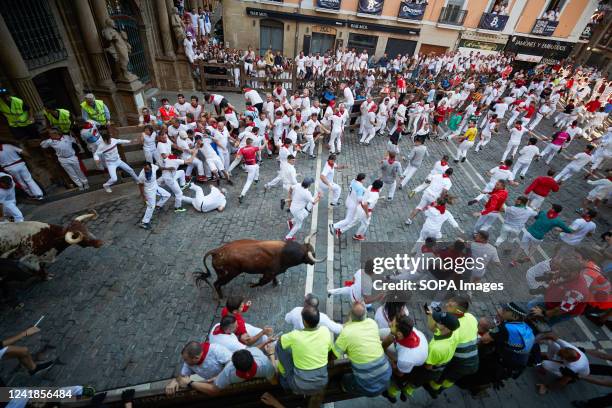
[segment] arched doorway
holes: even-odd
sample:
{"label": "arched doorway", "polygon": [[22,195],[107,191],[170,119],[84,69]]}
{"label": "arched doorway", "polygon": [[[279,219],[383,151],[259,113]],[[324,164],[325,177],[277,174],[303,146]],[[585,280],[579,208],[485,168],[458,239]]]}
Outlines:
{"label": "arched doorway", "polygon": [[140,81],[145,84],[151,81],[147,66],[147,60],[142,39],[137,7],[129,0],[106,0],[108,12],[119,30],[127,32],[128,41],[132,48],[129,57],[128,70],[137,76]]}
{"label": "arched doorway", "polygon": [[283,52],[284,25],[281,21],[266,19],[262,19],[260,22],[260,55],[264,55],[267,50],[270,49],[274,52],[278,51]]}
{"label": "arched doorway", "polygon": [[78,105],[78,100],[74,98],[76,92],[67,67],[61,67],[46,71],[35,76],[33,79],[34,84],[43,102],[44,106],[48,107],[69,109],[80,117],[80,109]]}

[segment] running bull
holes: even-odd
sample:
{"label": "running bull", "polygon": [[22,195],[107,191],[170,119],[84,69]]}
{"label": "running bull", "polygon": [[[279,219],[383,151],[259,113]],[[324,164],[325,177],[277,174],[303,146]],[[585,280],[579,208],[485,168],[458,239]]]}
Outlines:
{"label": "running bull", "polygon": [[43,265],[54,262],[56,256],[71,245],[78,245],[82,247],[93,247],[98,248],[102,246],[103,242],[90,233],[85,225],[87,221],[97,218],[97,213],[94,211],[78,216],[64,226],[33,221],[17,223],[6,223],[0,225],[0,258],[18,260],[28,255],[34,255],[37,259],[34,268],[42,277],[47,277]]}
{"label": "running bull", "polygon": [[[263,274],[258,282],[250,285],[250,287],[262,286],[272,281],[274,286],[278,285],[277,275],[283,273],[289,268],[302,264],[313,265],[326,259],[316,259],[313,246],[309,242],[316,232],[307,237],[303,244],[292,241],[264,240],[266,241],[248,239],[233,241],[206,253],[203,260],[206,271],[195,272],[196,284],[199,288],[203,281],[215,290],[219,298],[223,297],[221,288],[241,273],[256,274]],[[212,255],[212,265],[218,277],[212,286],[207,279],[213,277],[205,260]]]}

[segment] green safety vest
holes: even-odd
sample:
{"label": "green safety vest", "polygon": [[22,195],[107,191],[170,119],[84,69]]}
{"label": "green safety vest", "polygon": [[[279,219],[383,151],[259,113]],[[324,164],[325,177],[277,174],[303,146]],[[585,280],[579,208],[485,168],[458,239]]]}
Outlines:
{"label": "green safety vest", "polygon": [[102,125],[106,125],[107,121],[105,116],[104,103],[102,100],[95,100],[94,104],[96,108],[92,108],[87,102],[88,101],[83,101],[80,106],[88,113],[89,119],[97,122]]}
{"label": "green safety vest", "polygon": [[0,98],[0,111],[6,118],[10,127],[25,127],[33,123],[30,119],[28,112],[23,110],[23,100],[16,97],[11,97],[10,107],[6,104],[4,100]]}
{"label": "green safety vest", "polygon": [[72,123],[70,119],[70,113],[67,109],[56,109],[59,113],[58,119],[54,116],[46,111],[43,113],[48,120],[52,128],[53,127],[58,127],[63,134],[67,134],[70,132],[70,128]]}

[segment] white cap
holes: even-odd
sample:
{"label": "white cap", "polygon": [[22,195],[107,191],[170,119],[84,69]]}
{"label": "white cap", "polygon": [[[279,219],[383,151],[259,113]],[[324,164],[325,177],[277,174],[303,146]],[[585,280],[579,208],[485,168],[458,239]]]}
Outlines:
{"label": "white cap", "polygon": [[85,99],[91,99],[91,100],[95,99],[94,95],[92,93],[89,93],[85,94]]}

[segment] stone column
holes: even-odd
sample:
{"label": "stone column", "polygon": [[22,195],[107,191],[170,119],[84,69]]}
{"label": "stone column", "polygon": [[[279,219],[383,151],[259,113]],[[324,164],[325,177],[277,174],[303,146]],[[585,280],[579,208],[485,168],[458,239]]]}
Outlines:
{"label": "stone column", "polygon": [[9,80],[14,86],[16,95],[32,108],[33,113],[41,111],[43,107],[43,102],[33,82],[27,66],[21,55],[7,26],[2,16],[0,14],[0,38],[3,38],[3,44],[0,48],[0,61],[3,65]]}
{"label": "stone column", "polygon": [[107,5],[105,0],[92,0],[91,2],[93,11],[95,16],[98,28],[100,30],[105,27],[106,20],[110,17],[108,13]]}
{"label": "stone column", "polygon": [[97,84],[107,88],[112,85],[111,71],[107,61],[99,39],[94,18],[87,1],[77,1],[73,3],[76,9],[82,37],[96,75]]}
{"label": "stone column", "polygon": [[156,4],[158,20],[162,45],[163,47],[164,55],[169,57],[173,57],[175,56],[172,38],[173,34],[170,28],[169,18],[167,6],[165,0],[156,0]]}

